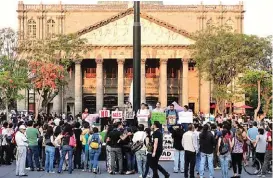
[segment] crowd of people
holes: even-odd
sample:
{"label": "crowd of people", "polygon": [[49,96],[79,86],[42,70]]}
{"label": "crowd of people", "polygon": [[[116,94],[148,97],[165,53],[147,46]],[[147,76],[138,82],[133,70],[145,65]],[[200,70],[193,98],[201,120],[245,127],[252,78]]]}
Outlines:
{"label": "crowd of people", "polygon": [[[100,165],[99,160],[105,157],[106,161],[106,169],[109,174],[138,174],[140,178],[144,178],[148,177],[159,178],[158,170],[167,178],[171,175],[158,163],[164,149],[163,144],[163,138],[164,132],[171,134],[173,141],[174,154],[173,173],[183,172],[185,178],[194,178],[196,175],[203,178],[205,170],[208,168],[210,178],[214,177],[214,169],[221,169],[223,178],[229,177],[228,171],[231,166],[233,170],[233,177],[240,177],[242,170],[242,164],[247,164],[246,156],[250,151],[259,159],[262,164],[262,171],[259,176],[264,177],[268,172],[268,166],[270,161],[272,161],[272,124],[268,124],[258,128],[256,122],[251,121],[246,124],[242,124],[232,118],[224,119],[219,115],[214,122],[204,122],[198,119],[194,119],[193,123],[187,123],[177,124],[178,115],[172,104],[168,110],[162,109],[159,101],[152,112],[166,112],[166,127],[157,121],[153,122],[149,119],[147,124],[138,123],[133,121],[127,122],[123,119],[113,120],[110,118],[101,118],[97,121],[101,123],[101,127],[97,127],[85,121],[88,110],[87,110],[75,119],[61,116],[41,116],[36,122],[30,117],[22,117],[14,119],[10,122],[4,121],[1,127],[0,138],[1,147],[0,158],[0,164],[10,165],[16,159],[16,175],[21,176],[27,176],[25,169],[32,171],[45,171],[52,174],[56,172],[61,173],[66,170],[70,174],[76,169],[96,174],[102,170]],[[147,105],[143,103],[138,113],[151,113]],[[187,106],[183,106],[185,111],[189,111]],[[261,169],[257,166],[257,170]]]}

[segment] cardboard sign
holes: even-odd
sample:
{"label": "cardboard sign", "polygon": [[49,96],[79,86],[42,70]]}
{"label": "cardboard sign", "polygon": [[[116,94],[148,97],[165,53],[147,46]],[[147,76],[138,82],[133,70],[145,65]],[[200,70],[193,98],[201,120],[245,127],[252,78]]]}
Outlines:
{"label": "cardboard sign", "polygon": [[99,117],[102,118],[110,117],[110,110],[100,110],[99,113]]}
{"label": "cardboard sign", "polygon": [[134,119],[134,112],[132,111],[125,111],[125,113],[124,118],[127,119]]}
{"label": "cardboard sign", "polygon": [[159,121],[161,125],[162,124],[165,124],[166,122],[166,113],[158,112],[152,112],[151,118],[151,122],[154,123],[154,121]]}
{"label": "cardboard sign", "polygon": [[173,147],[173,139],[171,135],[172,134],[164,134],[163,137],[163,152],[160,158],[160,160],[174,160],[174,153],[175,149]]}
{"label": "cardboard sign", "polygon": [[123,117],[123,114],[122,116],[123,112],[121,111],[112,111],[112,114],[111,115],[112,119],[118,119]]}
{"label": "cardboard sign", "polygon": [[91,127],[95,121],[96,123],[96,120],[99,116],[99,114],[90,114],[86,117],[85,121],[89,123],[90,125]]}
{"label": "cardboard sign", "polygon": [[144,114],[140,115],[140,114],[136,117],[138,118],[138,122],[148,122],[148,118],[149,114]]}
{"label": "cardboard sign", "polygon": [[179,117],[178,124],[187,123],[193,123],[193,113],[191,112],[179,112],[178,115],[179,113]]}

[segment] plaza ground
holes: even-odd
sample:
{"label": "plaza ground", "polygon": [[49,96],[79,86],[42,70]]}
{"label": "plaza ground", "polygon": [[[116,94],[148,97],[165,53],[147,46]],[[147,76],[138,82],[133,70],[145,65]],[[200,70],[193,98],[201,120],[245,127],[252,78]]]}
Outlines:
{"label": "plaza ground", "polygon": [[[120,177],[129,178],[138,178],[138,174],[130,175],[110,175],[106,172],[105,167],[105,162],[100,162],[102,173],[97,175],[85,172],[80,171],[82,170],[77,170],[73,171],[73,174],[68,174],[67,170],[64,173],[60,174],[54,173],[56,174],[49,174],[44,172],[36,172],[38,171],[31,172],[26,170],[26,174],[27,173],[29,178],[80,178],[113,178],[117,177],[122,178]],[[15,164],[8,166],[0,166],[0,178],[18,178],[15,174]],[[173,162],[169,161],[164,161],[166,162],[160,162],[161,165],[171,174],[170,178],[184,178],[184,175],[180,173],[177,174],[173,173]],[[246,173],[243,170],[242,178],[253,178],[258,176],[251,176]],[[221,178],[221,170],[215,170],[215,174],[214,177],[217,178]],[[205,173],[205,177],[208,178],[208,176],[209,178],[208,171]],[[229,171],[229,176],[232,176],[232,170]],[[160,174],[160,178],[161,178],[165,177],[163,175],[159,173]],[[266,177],[272,177],[272,173]]]}

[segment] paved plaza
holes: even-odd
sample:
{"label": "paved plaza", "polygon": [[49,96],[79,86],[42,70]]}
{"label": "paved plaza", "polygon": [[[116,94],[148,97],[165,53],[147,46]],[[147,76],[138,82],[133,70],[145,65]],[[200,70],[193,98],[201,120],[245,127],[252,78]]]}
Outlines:
{"label": "paved plaza", "polygon": [[[110,175],[106,172],[105,167],[105,162],[100,162],[101,167],[102,169],[102,173],[97,175],[85,172],[80,171],[82,170],[77,170],[72,173],[74,174],[68,174],[67,170],[64,173],[60,174],[54,173],[56,174],[49,174],[44,172],[40,172],[34,171],[35,172],[26,171],[26,174],[27,172],[29,178],[80,178],[113,178],[117,177],[122,178],[120,177],[129,178],[138,178],[138,174],[130,175]],[[10,166],[0,166],[0,178],[18,178],[15,174],[15,166],[14,164]],[[177,174],[173,173],[172,169],[173,165],[173,162],[167,161],[159,163],[171,174],[170,178],[184,178],[183,174],[179,173]],[[215,170],[215,178],[221,178],[221,170]],[[258,176],[251,176],[247,174],[243,171],[243,175],[240,177],[245,178],[253,178]],[[208,176],[209,178],[208,171],[205,173],[205,177],[208,178]],[[232,170],[230,170],[228,175],[232,176]],[[272,177],[272,173],[266,177]],[[160,178],[163,178],[163,175],[159,173],[160,174]]]}

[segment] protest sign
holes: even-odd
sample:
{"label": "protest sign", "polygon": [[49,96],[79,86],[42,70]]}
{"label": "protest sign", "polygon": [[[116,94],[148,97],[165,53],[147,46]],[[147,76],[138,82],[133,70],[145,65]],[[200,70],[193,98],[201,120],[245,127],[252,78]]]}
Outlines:
{"label": "protest sign", "polygon": [[161,125],[162,124],[165,124],[166,122],[166,114],[161,112],[152,112],[151,118],[151,122],[154,123],[154,121],[159,121]]}
{"label": "protest sign", "polygon": [[112,114],[111,115],[112,119],[120,119],[124,116],[122,114],[124,113],[121,111],[112,111]]}
{"label": "protest sign", "polygon": [[124,118],[127,119],[134,119],[134,112],[132,111],[125,111]]}
{"label": "protest sign", "polygon": [[185,123],[193,123],[193,113],[191,112],[182,112],[184,111],[180,112],[179,113],[178,112],[179,116],[178,124]]}
{"label": "protest sign", "polygon": [[99,113],[99,117],[102,118],[110,117],[110,110],[100,110]]}
{"label": "protest sign", "polygon": [[138,122],[147,122],[148,120],[148,118],[149,114],[140,114],[142,115],[138,114],[137,117],[138,118]]}
{"label": "protest sign", "polygon": [[96,123],[96,120],[99,116],[99,114],[90,114],[86,117],[85,121],[89,123],[90,125],[91,127],[95,121]]}
{"label": "protest sign", "polygon": [[173,139],[171,135],[172,134],[164,134],[163,137],[163,150],[162,154],[160,158],[160,160],[174,160],[174,152],[173,143]]}

